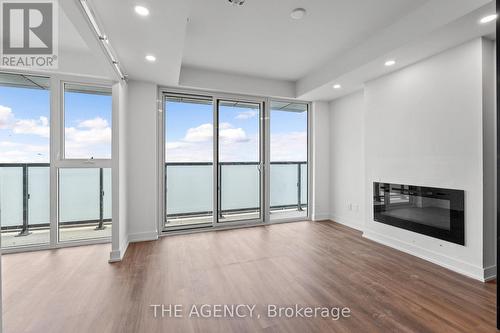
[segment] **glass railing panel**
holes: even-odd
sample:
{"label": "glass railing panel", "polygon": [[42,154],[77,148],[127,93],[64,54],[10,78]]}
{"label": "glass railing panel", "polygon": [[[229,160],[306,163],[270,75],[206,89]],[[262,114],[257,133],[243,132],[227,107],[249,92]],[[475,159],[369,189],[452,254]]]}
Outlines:
{"label": "glass railing panel", "polygon": [[[111,221],[100,214],[101,210],[100,186],[100,169],[94,168],[65,168],[59,170],[59,241],[65,241],[84,240],[108,237],[111,237]],[[111,197],[111,189],[103,190],[102,204],[112,201],[106,197]],[[107,178],[107,182],[110,183],[110,170],[103,169],[103,183],[102,188],[104,189],[104,179]],[[104,177],[107,172],[108,177]]]}
{"label": "glass railing panel", "polygon": [[[7,248],[23,246],[47,244],[50,236],[49,227],[50,214],[49,187],[49,167],[37,166],[29,166],[29,164],[14,165],[10,166],[0,167],[0,218],[2,230],[2,248]],[[24,186],[26,186],[26,195],[25,197]]]}
{"label": "glass railing panel", "polygon": [[258,219],[260,215],[260,175],[258,163],[252,164],[231,164],[227,163],[220,166],[221,198],[221,213],[219,216],[219,221],[226,221],[252,219]]}
{"label": "glass railing panel", "polygon": [[59,169],[59,221],[63,223],[90,220],[97,220],[99,217],[99,169],[73,168]]}
{"label": "glass railing panel", "polygon": [[308,181],[308,168],[306,163],[302,163],[300,167],[301,167],[301,205],[302,203],[304,209],[307,208],[308,198],[308,185],[307,187]]}
{"label": "glass railing panel", "polygon": [[271,164],[270,169],[271,174],[270,177],[271,184],[270,185],[270,204],[272,210],[277,210],[285,208],[296,208],[298,203],[297,191],[298,173],[297,168],[298,168],[297,164]]}
{"label": "glass railing panel", "polygon": [[110,168],[106,168],[104,169],[103,170],[103,189],[104,193],[103,198],[103,218],[106,219],[111,219],[112,215],[112,173]]}
{"label": "glass railing panel", "polygon": [[212,193],[213,189],[212,184],[213,174],[212,163],[193,163],[185,164],[167,164],[166,168],[167,206],[166,204],[167,217],[167,226],[170,224],[182,224],[184,218],[189,223],[212,223],[213,208]]}
{"label": "glass railing panel", "polygon": [[28,167],[29,206],[28,213],[29,211],[28,220],[30,226],[49,226],[50,218],[50,167]]}
{"label": "glass railing panel", "polygon": [[23,225],[23,171],[22,167],[2,167],[0,170],[0,187],[1,223],[2,229]]}

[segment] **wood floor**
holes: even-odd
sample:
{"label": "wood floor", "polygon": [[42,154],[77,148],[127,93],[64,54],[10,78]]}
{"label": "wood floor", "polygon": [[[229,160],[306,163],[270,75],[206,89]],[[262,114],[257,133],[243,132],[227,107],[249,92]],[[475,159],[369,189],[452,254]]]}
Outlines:
{"label": "wood floor", "polygon": [[[360,233],[331,222],[301,222],[260,227],[165,237],[158,241],[131,244],[122,263],[108,264],[109,245],[99,245],[39,252],[3,255],[4,329],[6,333],[21,332],[53,333],[59,332],[316,332],[495,332],[495,283],[483,284],[414,257],[364,239]],[[352,316],[337,320],[317,318],[277,319],[265,317],[266,304],[350,307]],[[240,304],[256,304],[262,318],[225,319],[187,318],[191,304]],[[151,304],[184,304],[184,318],[154,318]]]}

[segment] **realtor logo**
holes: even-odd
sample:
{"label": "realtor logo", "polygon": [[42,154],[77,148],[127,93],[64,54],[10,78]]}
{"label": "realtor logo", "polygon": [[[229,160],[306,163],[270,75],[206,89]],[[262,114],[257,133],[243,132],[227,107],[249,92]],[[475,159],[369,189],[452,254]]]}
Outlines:
{"label": "realtor logo", "polygon": [[57,5],[56,0],[33,0],[29,1],[11,0],[0,0],[2,24],[1,23],[2,49],[1,55],[2,57],[1,66],[12,67],[35,68],[57,68],[57,10]]}

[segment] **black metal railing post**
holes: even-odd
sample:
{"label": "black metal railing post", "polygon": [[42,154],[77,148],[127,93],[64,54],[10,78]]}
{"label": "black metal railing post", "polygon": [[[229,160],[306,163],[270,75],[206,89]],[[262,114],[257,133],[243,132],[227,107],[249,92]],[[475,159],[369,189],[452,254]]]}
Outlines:
{"label": "black metal railing post", "polygon": [[104,198],[103,179],[103,168],[100,168],[99,171],[99,199],[99,221],[98,226],[94,229],[98,230],[102,230],[105,229],[104,222]]}
{"label": "black metal railing post", "polygon": [[303,211],[301,201],[301,164],[299,163],[297,163],[297,173],[298,177],[297,182],[297,207],[298,211]]}
{"label": "black metal railing post", "polygon": [[29,212],[29,197],[30,199],[28,184],[28,165],[26,164],[22,164],[22,175],[23,197],[23,222],[21,230],[17,236],[26,236],[30,234],[28,226],[29,226],[29,216],[28,218]]}
{"label": "black metal railing post", "polygon": [[218,200],[218,217],[219,219],[223,219],[224,217],[222,211],[222,164],[220,163],[218,163],[218,182],[217,186]]}

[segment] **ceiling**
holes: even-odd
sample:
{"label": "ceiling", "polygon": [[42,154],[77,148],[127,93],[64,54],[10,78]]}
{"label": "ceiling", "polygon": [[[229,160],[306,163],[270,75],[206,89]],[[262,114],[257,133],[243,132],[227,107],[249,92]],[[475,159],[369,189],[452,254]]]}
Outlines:
{"label": "ceiling", "polygon": [[[88,0],[94,10],[98,19],[125,69],[129,77],[169,85],[174,85],[178,83],[184,46],[188,14],[191,7],[191,0]],[[139,17],[134,11],[134,6],[139,4],[146,6],[150,11],[150,15],[146,17]],[[154,64],[146,62],[144,58],[146,54],[154,54],[158,61]]]}
{"label": "ceiling", "polygon": [[[73,1],[60,1],[60,7],[58,11],[59,38],[58,43],[59,62],[57,70],[50,70],[61,74],[74,74],[98,77],[101,78],[113,78],[115,75],[107,60],[100,51],[98,44],[91,32],[83,16],[77,3]],[[37,71],[44,72],[42,69]],[[1,43],[2,36],[0,36]]]}
{"label": "ceiling", "polygon": [[[481,26],[477,23],[481,16],[495,11],[494,2],[490,0],[266,0],[247,0],[243,6],[234,6],[223,0],[88,0],[130,80],[147,81],[162,85],[311,100],[331,100],[361,88],[364,82],[394,71],[471,39],[481,36],[494,36],[495,24]],[[108,75],[111,67],[108,62],[106,72],[99,66],[91,67],[95,58],[105,59],[93,32],[80,9],[75,11],[80,0],[60,1],[67,18],[62,36],[68,67]],[[293,20],[290,16],[291,9],[301,7],[308,11],[302,20]],[[140,17],[134,11],[134,5],[146,6],[151,11],[148,17]],[[386,68],[383,64],[389,57],[397,60],[397,66]],[[154,54],[158,60],[152,64],[144,59],[145,54]],[[337,90],[332,89],[332,85],[338,83],[343,87]]]}
{"label": "ceiling", "polygon": [[[312,1],[296,0],[247,0],[243,6],[233,6],[225,0],[194,0],[190,11],[182,62],[186,66],[190,66],[241,74],[293,81],[300,79],[319,64],[356,45],[386,25],[426,2],[427,0],[317,0]],[[303,7],[308,11],[302,20],[293,20],[290,15],[293,8]]]}

